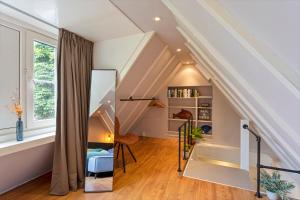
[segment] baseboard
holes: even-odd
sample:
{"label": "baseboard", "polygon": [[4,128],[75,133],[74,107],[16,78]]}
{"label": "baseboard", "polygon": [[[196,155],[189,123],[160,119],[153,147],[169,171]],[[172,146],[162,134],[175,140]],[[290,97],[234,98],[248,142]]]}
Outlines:
{"label": "baseboard", "polygon": [[40,177],[41,177],[51,172],[53,170],[51,169],[50,169],[46,171],[41,173],[40,174],[33,177],[21,183],[14,186],[3,191],[0,191],[0,196],[8,192],[21,186]]}

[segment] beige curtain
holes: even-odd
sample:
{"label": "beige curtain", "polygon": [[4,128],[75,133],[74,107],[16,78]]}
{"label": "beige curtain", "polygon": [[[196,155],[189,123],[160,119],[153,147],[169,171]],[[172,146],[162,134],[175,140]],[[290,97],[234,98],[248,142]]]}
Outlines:
{"label": "beige curtain", "polygon": [[75,34],[61,28],[59,31],[57,66],[58,91],[56,127],[55,147],[54,156],[51,186],[50,194],[57,195],[66,195],[70,190],[74,191],[83,186],[85,174],[84,173],[85,160],[84,156],[86,147],[89,108],[90,82],[92,66],[93,43]]}

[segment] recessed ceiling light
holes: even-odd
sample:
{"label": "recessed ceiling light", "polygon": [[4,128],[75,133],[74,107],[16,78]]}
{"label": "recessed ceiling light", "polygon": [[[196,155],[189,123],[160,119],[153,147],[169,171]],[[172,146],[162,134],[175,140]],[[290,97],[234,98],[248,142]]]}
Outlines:
{"label": "recessed ceiling light", "polygon": [[160,22],[161,18],[157,16],[155,18],[154,16],[154,21],[158,22],[159,20]]}
{"label": "recessed ceiling light", "polygon": [[181,52],[181,49],[179,48],[175,51],[180,52]]}

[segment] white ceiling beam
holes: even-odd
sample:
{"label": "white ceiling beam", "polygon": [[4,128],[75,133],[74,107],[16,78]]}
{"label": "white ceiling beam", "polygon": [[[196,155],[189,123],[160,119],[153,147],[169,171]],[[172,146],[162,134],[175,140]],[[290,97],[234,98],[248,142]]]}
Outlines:
{"label": "white ceiling beam", "polygon": [[[166,44],[165,46],[160,53],[148,68],[146,72],[147,73],[144,73],[142,77],[136,85],[135,88],[134,87],[129,95],[129,96],[133,96],[137,93],[136,92],[146,79],[148,76],[156,66],[159,61],[166,52],[168,50],[168,46]],[[119,107],[118,113],[122,113],[123,111],[127,106],[129,102],[125,101],[127,102],[123,102],[123,104],[122,104],[120,109]],[[134,67],[134,65],[131,66]]]}
{"label": "white ceiling beam", "polygon": [[[268,113],[275,122],[274,124],[280,124],[281,127],[284,127],[283,130],[288,130],[286,134],[289,134],[291,138],[297,138],[299,137],[295,131],[280,117],[260,95],[245,81],[243,77],[241,77],[225,58],[210,44],[202,34],[200,34],[198,30],[193,27],[190,23],[176,8],[171,1],[167,0],[162,0],[173,13],[180,24],[184,25],[184,30],[188,30],[193,39],[189,37],[184,37],[188,39],[189,44],[193,40],[195,40],[201,44],[201,48],[203,47],[210,54],[210,58],[212,58],[224,67],[224,71],[217,74],[221,75],[226,72],[231,74],[232,78],[236,79],[237,82],[243,87],[245,92],[246,92],[251,96],[255,96],[256,102],[260,108],[267,111],[264,113]],[[249,102],[247,98],[245,98],[239,91],[232,82],[230,87],[235,93],[239,94],[239,97],[242,98],[242,102],[244,102],[250,110],[254,112],[257,117],[258,121],[265,121],[260,113],[256,108],[256,106],[252,106]],[[187,35],[182,28],[177,28],[183,36]],[[270,128],[273,130],[276,130],[271,126],[268,122]],[[230,80],[227,79],[227,85]],[[282,137],[279,133],[278,137]]]}
{"label": "white ceiling beam", "polygon": [[269,60],[263,55],[255,48],[256,40],[253,38],[251,38],[247,35],[245,30],[241,30],[241,26],[233,21],[229,17],[221,14],[222,9],[218,5],[218,3],[214,1],[196,0],[196,2],[208,12],[220,25],[232,35],[239,44],[251,54],[268,69],[270,73],[271,73],[289,90],[297,97],[300,99],[300,85],[299,78],[293,82],[289,81],[295,79],[292,77],[287,78],[282,74],[285,74],[282,69],[279,72],[280,66],[273,66],[278,63],[273,62],[273,63]]}
{"label": "white ceiling beam", "polygon": [[[167,51],[163,51],[163,55],[162,53],[158,58],[159,61],[158,61],[153,63],[153,66],[156,66],[150,71],[153,73],[154,70],[153,69],[156,68],[161,67],[161,65],[164,65],[165,67],[161,70],[160,70],[158,74],[151,74],[152,76],[147,76],[148,79],[153,77],[154,76],[155,77],[151,84],[151,85],[146,86],[144,85],[140,85],[140,87],[145,87],[147,88],[144,93],[143,92],[142,98],[145,98],[150,95],[153,96],[150,92],[157,82],[157,81],[161,75],[165,72],[169,65],[175,58],[175,56],[170,57],[168,60],[167,64],[165,65],[165,63],[158,62],[161,61],[163,57],[169,53],[171,53],[170,52],[169,48],[167,53]],[[139,105],[146,102],[143,102],[139,101],[133,106],[135,107],[131,109],[130,113],[127,114],[127,117],[125,121],[123,122],[126,128],[127,123],[131,118],[131,117],[135,112]],[[135,120],[131,120],[132,124]],[[128,129],[127,127],[126,131]]]}
{"label": "white ceiling beam", "polygon": [[[294,130],[293,130],[287,125],[285,123],[275,112],[269,105],[269,104],[264,101],[250,85],[246,82],[244,80],[230,65],[225,59],[220,56],[202,35],[194,29],[190,32],[194,33],[192,35],[198,39],[195,39],[203,45],[211,55],[209,57],[213,58],[219,62],[224,68],[225,66],[226,71],[229,71],[234,78],[241,84],[246,91],[253,96],[255,96],[257,103],[260,104],[260,107],[266,110],[267,113],[271,113],[272,118],[276,121],[275,124],[279,124],[284,127],[285,130],[289,130],[287,134],[291,135],[291,137],[296,138],[298,137]],[[247,98],[243,97],[243,96],[234,85],[235,84],[231,84],[230,88],[242,98],[243,98],[242,102],[246,104],[248,108],[258,115],[259,115],[259,120],[262,120],[262,117],[256,108],[252,106],[251,105],[247,99]],[[201,52],[201,55],[204,55],[203,50],[200,48],[198,46],[188,35],[182,28],[178,27],[177,29],[181,32],[184,37],[187,37],[189,42],[195,48],[197,52]],[[220,68],[214,67],[214,69],[220,72],[217,72],[219,76],[222,76],[222,80],[223,79],[227,77],[223,76],[223,72],[218,69]],[[210,62],[209,65],[212,65],[212,63],[208,57],[205,60]],[[226,83],[226,84],[231,81],[229,79]]]}
{"label": "white ceiling beam", "polygon": [[[176,63],[178,64],[172,65],[172,64],[170,65],[175,67],[172,71],[163,82],[160,86],[159,89],[157,89],[154,96],[158,94],[166,87],[167,87],[170,81],[179,70],[181,68],[182,64],[182,63],[177,60]],[[136,120],[135,123],[132,124],[130,128],[134,126],[134,124],[138,123],[141,118],[146,114],[146,109],[147,111],[148,107],[145,107],[144,109],[140,111],[139,116]],[[164,77],[163,75],[162,77]]]}
{"label": "white ceiling beam", "polygon": [[201,61],[196,60],[195,56],[191,53],[190,52],[190,57],[191,55],[192,59],[196,61],[195,67],[196,67],[198,71],[202,74],[207,81],[210,81],[211,79],[211,75],[206,68]]}
{"label": "white ceiling beam", "polygon": [[[139,110],[135,109],[138,108],[142,103],[142,102],[138,102],[127,119],[126,124],[125,122],[126,129],[125,127],[126,132],[127,132],[145,111],[146,110],[148,106],[148,101],[147,103],[143,102],[145,104],[144,108]],[[150,95],[151,91],[161,80],[160,79],[166,75],[165,73],[171,66],[172,68],[172,63],[177,59],[176,56],[173,55],[168,61],[165,66],[159,73],[155,78],[152,83],[148,88],[144,94],[143,97],[144,98],[148,95]],[[131,117],[134,113],[134,117],[126,127],[126,125],[128,120],[132,118]],[[152,96],[156,96],[158,94],[159,90],[155,90],[155,91]],[[167,76],[170,77],[170,75]],[[135,112],[138,111],[138,113]]]}
{"label": "white ceiling beam", "polygon": [[187,43],[185,44],[187,48],[191,51],[190,55],[191,56],[193,60],[195,60],[197,64],[196,65],[196,66],[208,81],[213,78],[213,74],[210,69],[207,65],[203,60],[204,59],[197,57],[199,56],[196,56],[195,52],[192,52],[191,49],[193,48]]}
{"label": "white ceiling beam", "polygon": [[235,96],[231,91],[229,87],[224,83],[222,81],[211,68],[210,66],[206,64],[206,63],[201,56],[198,56],[199,53],[196,52],[191,45],[187,45],[187,46],[191,52],[192,52],[195,59],[197,60],[205,66],[212,75],[210,76],[212,77],[211,79],[212,81],[215,85],[223,94],[230,103],[232,107],[242,118],[249,119],[249,116],[247,111],[241,103]]}
{"label": "white ceiling beam", "polygon": [[124,66],[124,67],[121,68],[119,73],[120,77],[119,78],[119,82],[117,88],[118,88],[120,84],[121,84],[123,79],[132,66],[134,65],[137,60],[138,57],[143,50],[149,42],[155,36],[155,32],[152,31],[150,32],[145,33],[142,39],[138,44],[132,55],[130,55],[130,56],[126,62]]}
{"label": "white ceiling beam", "polygon": [[[276,124],[280,127],[280,124],[285,126],[281,126],[287,128],[285,132],[290,135],[290,138],[299,138],[295,133],[290,127],[286,126],[284,122],[279,118],[275,112],[271,110],[269,105],[261,99],[253,89],[233,70],[229,64],[208,42],[181,14],[172,3],[168,0],[162,0],[166,5],[173,13],[178,21],[184,25],[186,30],[190,32],[192,36],[197,38],[196,40],[201,43],[202,46],[205,46],[206,51],[210,52],[210,57],[215,59],[225,67],[233,76],[246,90],[250,95],[254,95],[256,99],[256,103],[260,104],[260,107],[267,110],[266,114],[267,113],[277,117],[271,119],[277,122],[271,124]],[[230,87],[239,98],[241,103],[242,102],[245,104],[246,108],[251,114],[251,119],[255,122],[262,132],[269,145],[273,144],[273,149],[279,156],[282,160],[286,162],[289,166],[300,166],[300,162],[299,155],[291,148],[286,148],[283,150],[280,146],[289,146],[284,139],[283,141],[282,135],[271,125],[253,105],[249,103],[248,99],[242,95],[232,83],[229,81]],[[274,144],[277,144],[277,141],[282,141],[281,145],[274,146]],[[192,42],[190,38],[188,38],[188,42]],[[295,165],[295,159],[298,164]],[[230,80],[225,79],[226,82]],[[276,138],[275,141],[274,134]],[[285,155],[289,155],[288,157]],[[219,74],[222,75],[223,73]],[[281,152],[284,151],[285,153]]]}

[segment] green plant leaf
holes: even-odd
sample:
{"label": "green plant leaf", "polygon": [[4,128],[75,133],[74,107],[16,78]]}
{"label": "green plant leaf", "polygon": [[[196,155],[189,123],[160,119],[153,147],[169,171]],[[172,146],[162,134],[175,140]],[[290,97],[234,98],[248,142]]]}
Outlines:
{"label": "green plant leaf", "polygon": [[281,176],[279,172],[278,171],[274,171],[271,175],[267,172],[264,170],[262,170],[261,173],[261,187],[270,192],[277,193],[281,198],[282,199],[288,199],[287,195],[288,195],[293,188],[295,188],[294,184],[286,181],[285,180],[281,180]]}

